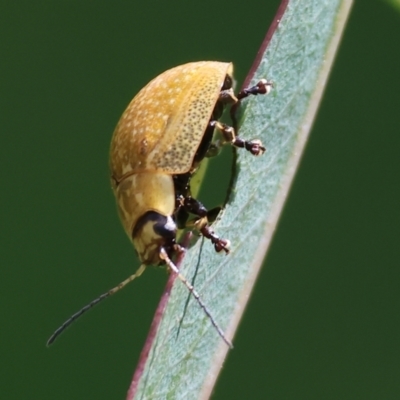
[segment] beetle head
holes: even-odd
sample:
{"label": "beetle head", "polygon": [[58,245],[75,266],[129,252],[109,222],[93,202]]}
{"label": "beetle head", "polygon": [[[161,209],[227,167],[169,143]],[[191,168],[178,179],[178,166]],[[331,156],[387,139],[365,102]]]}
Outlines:
{"label": "beetle head", "polygon": [[149,265],[158,265],[163,262],[160,258],[160,249],[163,248],[170,255],[175,245],[177,227],[171,216],[165,216],[153,211],[149,211],[142,216],[138,221],[135,226],[132,233],[132,241],[142,263]]}

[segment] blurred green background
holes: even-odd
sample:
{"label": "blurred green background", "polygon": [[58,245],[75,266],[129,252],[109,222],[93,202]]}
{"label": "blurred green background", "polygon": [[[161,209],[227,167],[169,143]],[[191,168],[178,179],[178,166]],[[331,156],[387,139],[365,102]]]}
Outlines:
{"label": "blurred green background", "polygon": [[[1,399],[123,399],[167,277],[164,271],[150,268],[141,279],[88,314],[60,338],[50,350],[44,344],[54,329],[76,310],[129,275],[138,266],[134,252],[118,220],[108,178],[108,146],[114,126],[127,103],[142,86],[165,69],[192,60],[235,61],[237,81],[244,79],[280,1],[146,1],[21,1],[0,5],[1,57],[0,93],[1,109],[1,309]],[[399,177],[400,173],[400,78],[400,15],[383,1],[356,1],[307,147],[267,259],[214,393],[214,399],[400,399],[400,243]],[[211,176],[201,198],[209,208],[224,199],[224,190],[214,193],[223,174],[218,174],[215,182]]]}

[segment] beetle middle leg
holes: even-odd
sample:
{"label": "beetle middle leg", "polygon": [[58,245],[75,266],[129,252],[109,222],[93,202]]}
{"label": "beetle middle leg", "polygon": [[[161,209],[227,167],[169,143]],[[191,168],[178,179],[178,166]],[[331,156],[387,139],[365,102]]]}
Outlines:
{"label": "beetle middle leg", "polygon": [[222,123],[218,121],[210,121],[210,125],[216,128],[222,133],[223,137],[223,141],[218,141],[213,144],[217,149],[227,143],[240,148],[244,148],[252,154],[256,156],[262,155],[266,150],[261,141],[257,139],[250,140],[246,140],[239,138],[241,137],[236,136],[234,128],[226,124]]}

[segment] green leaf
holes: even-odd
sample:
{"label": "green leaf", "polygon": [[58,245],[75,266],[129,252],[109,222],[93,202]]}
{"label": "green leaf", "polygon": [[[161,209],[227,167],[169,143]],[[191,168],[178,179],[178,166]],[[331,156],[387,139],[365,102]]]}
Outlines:
{"label": "green leaf", "polygon": [[[233,337],[268,247],[307,139],[345,23],[351,4],[351,0],[294,0],[281,4],[278,27],[272,28],[267,36],[271,40],[260,59],[252,80],[253,85],[261,78],[267,78],[275,82],[275,87],[268,96],[254,96],[248,100],[240,130],[240,138],[260,138],[267,148],[265,155],[256,158],[244,151],[238,151],[236,171],[237,175],[231,195],[222,216],[213,226],[217,234],[231,241],[231,253],[227,256],[215,253],[212,245],[207,241],[200,240],[188,252],[181,266],[182,272],[194,285],[217,322],[229,338]],[[157,333],[148,355],[143,354],[141,364],[144,370],[134,376],[139,381],[135,381],[127,398],[132,398],[137,387],[135,398],[169,399],[208,398],[229,348],[220,338],[207,317],[185,287],[176,280]]]}

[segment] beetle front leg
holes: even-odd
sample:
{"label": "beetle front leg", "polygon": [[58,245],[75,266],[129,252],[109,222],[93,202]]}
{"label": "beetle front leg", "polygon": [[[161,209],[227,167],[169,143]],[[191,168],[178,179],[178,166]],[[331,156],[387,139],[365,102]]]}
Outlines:
{"label": "beetle front leg", "polygon": [[200,228],[199,229],[200,233],[205,237],[211,240],[211,241],[214,245],[216,252],[221,252],[222,250],[226,252],[227,255],[229,252],[230,245],[230,241],[226,239],[221,238],[217,235],[215,233],[211,227],[207,224],[206,224]]}
{"label": "beetle front leg", "polygon": [[256,156],[262,155],[266,150],[261,141],[257,139],[247,141],[240,138],[241,137],[236,136],[234,128],[218,121],[210,121],[210,125],[211,125],[221,131],[224,139],[221,143],[221,141],[214,143],[214,145],[217,149],[226,143],[229,143],[239,148],[244,148],[252,154]]}
{"label": "beetle front leg", "polygon": [[230,244],[229,240],[224,239],[215,234],[214,230],[209,225],[210,220],[215,220],[216,216],[215,216],[217,209],[219,212],[220,207],[209,210],[206,209],[202,203],[190,196],[188,196],[183,199],[182,205],[185,211],[195,215],[200,218],[198,218],[187,225],[193,225],[201,234],[212,242],[216,251],[219,252],[224,251],[229,254],[229,248]]}

